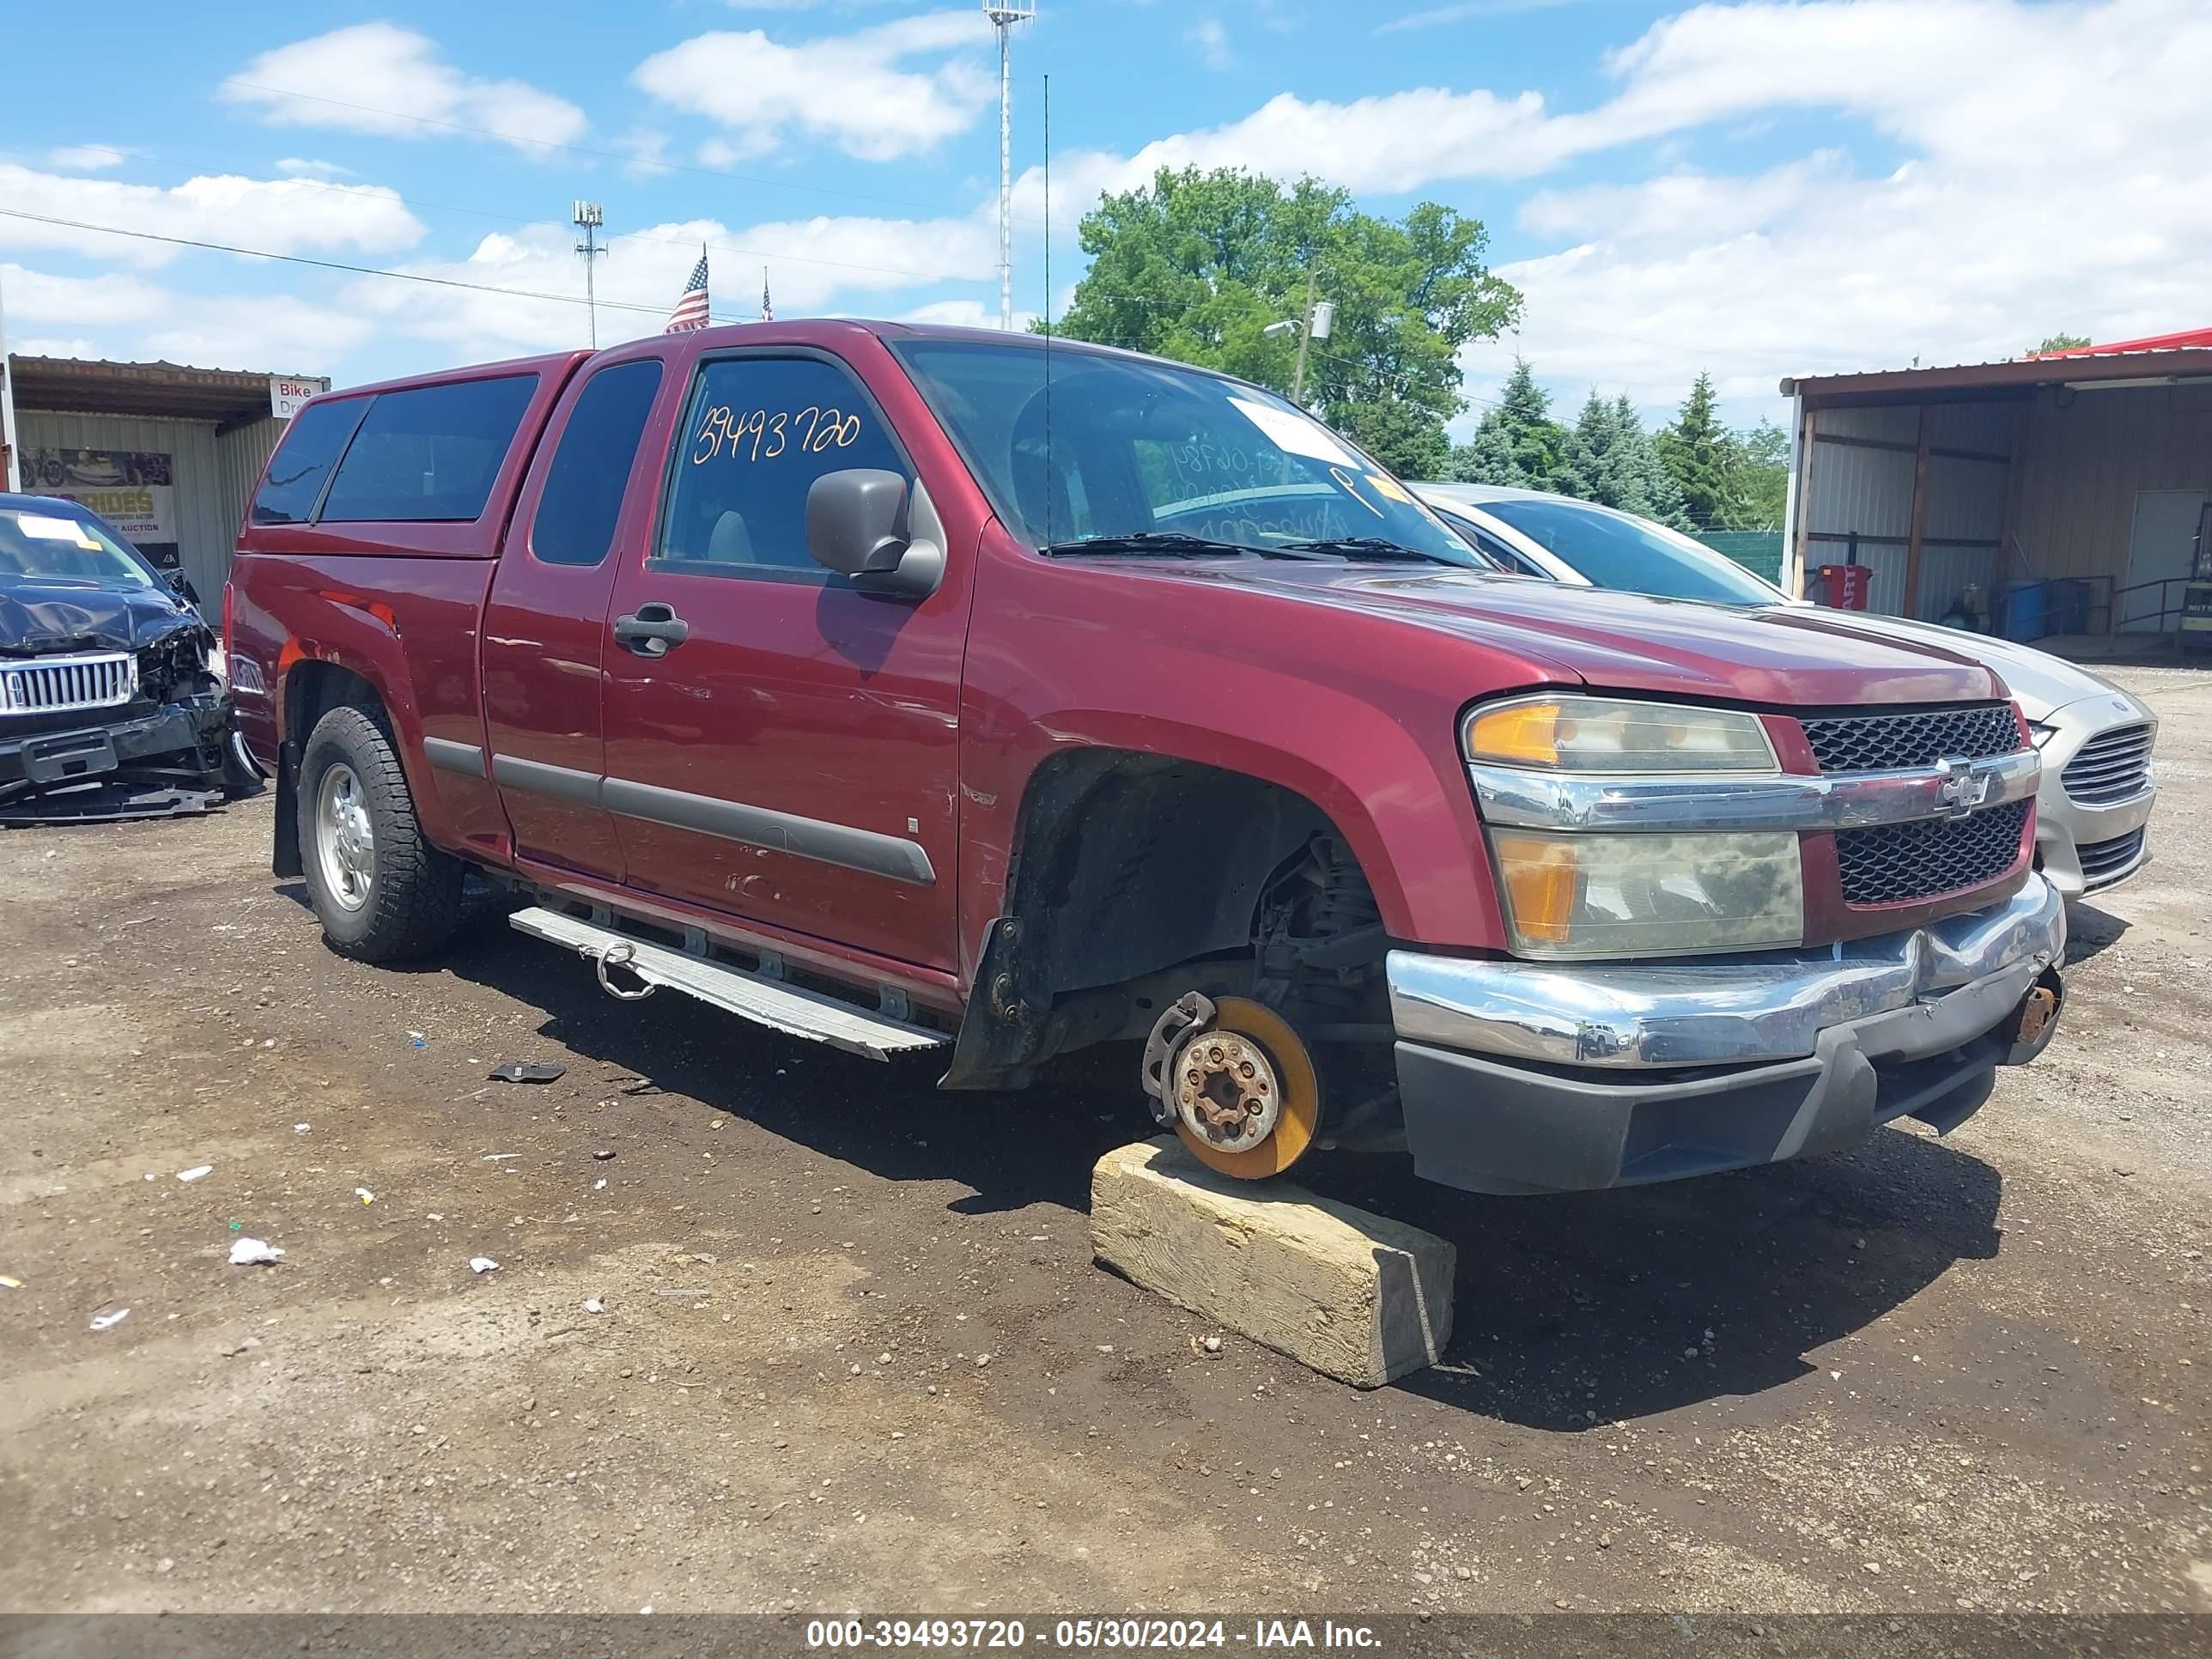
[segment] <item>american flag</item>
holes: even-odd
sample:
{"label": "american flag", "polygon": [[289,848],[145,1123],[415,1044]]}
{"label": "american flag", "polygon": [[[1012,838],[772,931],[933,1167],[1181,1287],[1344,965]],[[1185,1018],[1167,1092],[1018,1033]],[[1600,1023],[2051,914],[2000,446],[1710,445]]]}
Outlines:
{"label": "american flag", "polygon": [[702,253],[664,329],[664,332],[675,332],[702,328],[708,325],[708,261],[703,244]]}
{"label": "american flag", "polygon": [[761,321],[769,322],[775,320],[769,293],[768,268],[764,266]]}

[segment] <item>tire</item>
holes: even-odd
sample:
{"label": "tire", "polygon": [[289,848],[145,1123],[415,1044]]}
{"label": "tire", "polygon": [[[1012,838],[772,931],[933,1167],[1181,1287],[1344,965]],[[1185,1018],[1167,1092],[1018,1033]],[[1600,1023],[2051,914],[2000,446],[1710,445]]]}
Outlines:
{"label": "tire", "polygon": [[307,888],[330,948],[342,955],[368,962],[392,962],[428,954],[445,945],[460,916],[464,865],[426,841],[416,817],[410,791],[390,737],[377,720],[359,708],[343,706],[325,713],[312,731],[303,752],[297,796],[299,849]]}

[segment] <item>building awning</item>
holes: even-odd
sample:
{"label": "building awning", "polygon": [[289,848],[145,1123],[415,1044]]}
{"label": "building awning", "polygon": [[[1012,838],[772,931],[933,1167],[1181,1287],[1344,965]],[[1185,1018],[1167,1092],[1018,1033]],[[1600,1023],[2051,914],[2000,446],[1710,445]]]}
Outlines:
{"label": "building awning", "polygon": [[208,369],[164,362],[140,363],[13,356],[7,364],[16,410],[182,417],[239,425],[271,414],[271,374]]}
{"label": "building awning", "polygon": [[2212,329],[1996,362],[1784,378],[1778,386],[1782,395],[1802,397],[1808,408],[1863,406],[1873,404],[1925,402],[1996,401],[2029,397],[2036,387],[2061,384],[2078,387],[2163,385],[2212,377]]}

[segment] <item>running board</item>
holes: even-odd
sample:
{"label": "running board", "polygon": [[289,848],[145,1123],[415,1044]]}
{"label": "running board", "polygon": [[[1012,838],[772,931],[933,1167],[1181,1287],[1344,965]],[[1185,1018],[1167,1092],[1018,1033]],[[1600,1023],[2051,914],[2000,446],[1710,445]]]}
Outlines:
{"label": "running board", "polygon": [[510,924],[523,933],[574,950],[596,963],[616,946],[617,970],[629,972],[649,986],[665,986],[766,1026],[879,1060],[896,1053],[944,1046],[951,1041],[948,1034],[874,1013],[847,1002],[765,978],[686,951],[629,937],[613,929],[538,906],[512,914]]}

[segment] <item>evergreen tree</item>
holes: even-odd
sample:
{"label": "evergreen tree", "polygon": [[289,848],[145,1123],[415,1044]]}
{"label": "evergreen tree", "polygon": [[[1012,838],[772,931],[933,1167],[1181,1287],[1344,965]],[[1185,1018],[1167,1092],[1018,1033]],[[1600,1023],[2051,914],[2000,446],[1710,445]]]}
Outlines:
{"label": "evergreen tree", "polygon": [[1652,444],[1679,488],[1686,515],[1698,528],[1726,528],[1737,518],[1736,440],[1717,418],[1716,393],[1709,374],[1700,372],[1674,422],[1656,435]]}
{"label": "evergreen tree", "polygon": [[1583,486],[1579,493],[1586,499],[1678,528],[1686,526],[1680,490],[1654,451],[1634,406],[1625,393],[1608,404],[1593,390],[1583,407],[1571,436],[1571,461]]}
{"label": "evergreen tree", "polygon": [[1574,435],[1549,416],[1550,397],[1535,382],[1528,362],[1518,359],[1496,405],[1485,412],[1472,441],[1451,453],[1450,475],[1458,481],[1526,488],[1581,495],[1587,490],[1577,462]]}

